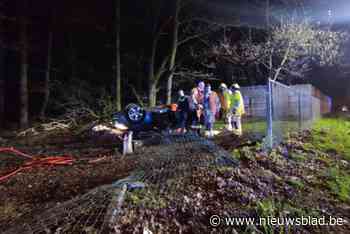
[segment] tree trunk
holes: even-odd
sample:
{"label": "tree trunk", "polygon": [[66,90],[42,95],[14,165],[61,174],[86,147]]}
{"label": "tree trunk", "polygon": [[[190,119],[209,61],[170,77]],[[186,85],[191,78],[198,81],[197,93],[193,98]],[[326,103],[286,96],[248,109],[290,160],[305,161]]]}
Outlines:
{"label": "tree trunk", "polygon": [[[168,61],[169,61],[169,56],[166,56],[161,64],[157,69],[158,70],[155,69],[156,63],[156,55],[158,43],[159,40],[163,29],[167,24],[163,24],[157,31],[157,23],[155,20],[154,25],[154,37],[153,37],[151,49],[151,53],[148,60],[148,92],[149,90],[148,96],[149,98],[148,103],[150,107],[152,107],[156,105],[156,101],[158,89],[157,88],[158,83],[164,72]],[[158,9],[160,14],[160,6]],[[158,17],[155,18],[158,19]]]}
{"label": "tree trunk", "polygon": [[155,53],[154,53],[149,62],[148,84],[149,90],[149,102],[148,102],[150,107],[154,107],[156,104],[158,90],[157,85],[158,87],[158,83],[163,74],[165,70],[165,68],[169,59],[168,57],[164,58],[156,73],[154,71],[155,62],[154,57]]}
{"label": "tree trunk", "polygon": [[[5,51],[1,44],[0,45],[0,129],[2,128],[4,123],[5,117],[4,118],[5,112],[5,86],[4,88],[5,83],[5,79],[4,74],[5,76],[4,69],[4,55]],[[3,23],[4,22],[0,21],[0,35],[2,38],[3,34],[3,30],[2,32],[3,27]]]}
{"label": "tree trunk", "polygon": [[173,75],[171,71],[171,75],[170,73],[167,80],[167,98],[166,102],[167,104],[171,104],[172,100],[172,95],[173,79]]}
{"label": "tree trunk", "polygon": [[4,121],[4,108],[5,102],[4,98],[5,98],[4,94],[5,90],[4,85],[5,85],[4,74],[4,59],[3,61],[4,55],[4,51],[2,47],[0,45],[0,130],[3,125]]}
{"label": "tree trunk", "polygon": [[52,58],[51,59],[52,53],[53,35],[52,29],[51,31],[50,29],[48,41],[47,60],[44,84],[44,97],[43,104],[40,111],[40,118],[44,118],[49,99],[50,91],[49,85],[50,81],[51,64]]}
{"label": "tree trunk", "polygon": [[290,50],[291,46],[291,43],[289,43],[288,47],[284,55],[283,59],[276,70],[273,80],[277,81],[275,80],[277,80],[279,76],[281,71],[283,68],[289,57]]}
{"label": "tree trunk", "polygon": [[121,109],[121,76],[120,57],[120,28],[121,24],[120,13],[120,0],[116,0],[116,5],[115,9],[116,19],[115,26],[116,24],[116,49],[115,72],[116,92],[116,107],[119,112]]}
{"label": "tree trunk", "polygon": [[157,83],[155,80],[155,74],[154,70],[155,66],[155,60],[157,44],[158,40],[157,35],[156,36],[153,40],[152,47],[151,55],[148,62],[148,91],[149,89],[148,96],[148,103],[149,107],[152,107],[156,105],[157,84]]}
{"label": "tree trunk", "polygon": [[[162,71],[165,67],[165,63],[162,63],[162,67],[161,65],[157,70],[157,72],[155,68],[156,64],[156,54],[157,50],[158,42],[160,38],[162,30],[162,25],[158,30],[157,27],[159,16],[161,11],[161,7],[159,4],[157,7],[157,14],[155,15],[155,19],[153,23],[153,36],[151,49],[151,53],[148,59],[148,81],[147,79],[148,85],[148,103],[149,107],[152,107],[156,105],[157,91],[158,80],[159,80],[162,74]],[[151,3],[155,3],[152,0]]]}
{"label": "tree trunk", "polygon": [[28,125],[28,49],[27,28],[27,24],[26,19],[23,15],[21,18],[20,27],[20,39],[21,43],[20,58],[20,81],[19,83],[20,87],[19,91],[20,101],[20,128],[26,128]]}
{"label": "tree trunk", "polygon": [[167,81],[167,98],[166,103],[169,104],[172,102],[172,96],[173,76],[173,72],[175,67],[175,63],[177,51],[178,39],[178,34],[179,22],[178,15],[179,17],[180,4],[181,0],[176,0],[175,12],[174,21],[173,35],[172,39],[171,58],[170,56],[169,70],[170,72]]}
{"label": "tree trunk", "polygon": [[149,83],[149,106],[152,107],[156,106],[157,94],[157,82],[152,81],[152,82]]}

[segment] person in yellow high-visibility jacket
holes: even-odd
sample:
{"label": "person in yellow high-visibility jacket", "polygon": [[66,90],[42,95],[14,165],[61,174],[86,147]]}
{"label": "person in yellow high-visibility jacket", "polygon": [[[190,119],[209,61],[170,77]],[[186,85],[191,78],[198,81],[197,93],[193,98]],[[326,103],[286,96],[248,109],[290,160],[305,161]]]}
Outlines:
{"label": "person in yellow high-visibility jacket", "polygon": [[222,118],[224,119],[226,125],[226,129],[227,129],[230,131],[232,131],[232,126],[229,120],[230,114],[231,105],[232,93],[225,83],[221,83],[219,89],[220,87],[220,92],[219,94],[221,105]]}
{"label": "person in yellow high-visibility jacket", "polygon": [[242,129],[241,118],[243,114],[245,114],[244,102],[243,99],[242,95],[240,91],[240,86],[237,84],[233,84],[231,87],[232,94],[231,97],[231,102],[229,120],[229,125],[235,130],[238,135],[242,135]]}

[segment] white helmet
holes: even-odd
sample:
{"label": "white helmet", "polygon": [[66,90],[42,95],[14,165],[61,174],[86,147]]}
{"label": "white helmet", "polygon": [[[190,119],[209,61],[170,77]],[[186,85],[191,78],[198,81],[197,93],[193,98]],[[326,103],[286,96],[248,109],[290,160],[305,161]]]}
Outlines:
{"label": "white helmet", "polygon": [[240,89],[240,86],[236,83],[231,86],[231,87],[235,89]]}
{"label": "white helmet", "polygon": [[221,83],[219,87],[221,89],[227,89],[227,85],[225,83]]}

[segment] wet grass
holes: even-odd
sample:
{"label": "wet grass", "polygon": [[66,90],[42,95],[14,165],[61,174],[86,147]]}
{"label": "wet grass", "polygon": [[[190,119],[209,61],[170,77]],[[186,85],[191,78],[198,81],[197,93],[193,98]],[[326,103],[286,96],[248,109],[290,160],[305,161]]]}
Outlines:
{"label": "wet grass", "polygon": [[334,161],[328,162],[328,169],[326,172],[327,184],[327,188],[331,191],[333,195],[341,201],[346,202],[350,202],[350,175],[348,169],[342,165],[350,163],[350,120],[340,117],[338,118],[326,118],[320,120],[313,126],[311,144],[317,149],[325,153],[334,157]]}
{"label": "wet grass", "polygon": [[[345,118],[339,117],[337,118],[324,118],[317,121],[312,124],[305,122],[305,126],[300,126],[296,121],[286,121],[274,122],[275,129],[282,130],[286,133],[296,132],[300,128],[312,126],[310,134],[310,138],[303,142],[302,150],[296,150],[290,153],[290,158],[299,163],[303,164],[308,163],[309,152],[316,152],[316,158],[324,163],[325,167],[321,173],[326,180],[322,183],[335,198],[342,202],[350,202],[350,174],[348,170],[348,166],[350,162],[350,121]],[[266,122],[262,121],[245,121],[243,123],[243,128],[245,132],[254,133],[259,132],[265,135],[266,129]],[[302,189],[304,186],[303,182],[290,180],[292,181],[287,181],[288,184],[298,189]],[[220,129],[224,127],[224,122],[217,122],[216,127]],[[249,153],[244,154],[246,155],[254,155],[248,148]]]}
{"label": "wet grass", "polygon": [[[243,119],[242,122],[242,127],[244,132],[255,133],[259,133],[264,134],[266,131],[266,121],[259,119],[261,120],[255,119],[257,120],[251,120]],[[214,128],[217,130],[221,130],[225,128],[225,124],[224,121],[220,120],[215,122]]]}
{"label": "wet grass", "polygon": [[[333,153],[342,155],[346,160],[350,161],[350,121],[344,118],[324,118],[313,123],[306,121],[302,121],[301,124],[296,121],[273,121],[273,127],[274,135],[281,137],[285,136],[289,133],[298,131],[301,129],[305,129],[312,128],[312,140],[311,144],[320,150],[331,154]],[[262,136],[266,135],[267,125],[266,121],[262,120],[251,120],[243,119],[242,121],[243,131],[247,133],[254,134],[259,134]],[[215,124],[215,129],[220,130],[224,129],[225,125],[224,121],[217,121]]]}
{"label": "wet grass", "polygon": [[[283,140],[283,138],[287,137],[290,133],[295,132],[302,130],[311,128],[313,122],[309,121],[302,121],[300,122],[296,120],[281,120],[277,121],[273,121],[273,134],[278,142]],[[242,128],[243,132],[255,137],[258,139],[263,139],[267,134],[267,123],[265,119],[242,118]],[[222,130],[226,127],[224,121],[221,120],[216,122],[214,126],[215,130]]]}
{"label": "wet grass", "polygon": [[337,167],[331,167],[327,173],[327,186],[328,188],[332,193],[334,195],[341,201],[345,202],[350,201],[350,174],[346,173],[346,172],[341,170]]}
{"label": "wet grass", "polygon": [[314,126],[312,136],[312,142],[318,149],[329,153],[340,154],[346,159],[350,162],[350,121],[344,118],[326,118],[318,121]]}

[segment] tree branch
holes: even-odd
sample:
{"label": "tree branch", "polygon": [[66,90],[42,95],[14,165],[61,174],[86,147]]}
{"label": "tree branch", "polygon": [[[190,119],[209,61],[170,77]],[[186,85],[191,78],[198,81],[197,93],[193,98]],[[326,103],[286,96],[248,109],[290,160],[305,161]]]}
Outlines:
{"label": "tree branch", "polygon": [[198,38],[210,33],[211,32],[206,32],[204,33],[199,33],[188,37],[182,40],[177,43],[177,46],[180,46],[191,40]]}
{"label": "tree branch", "polygon": [[138,103],[143,107],[145,106],[145,105],[142,99],[141,95],[139,95],[136,89],[133,85],[129,84],[128,85],[131,89],[133,93],[136,98]]}

